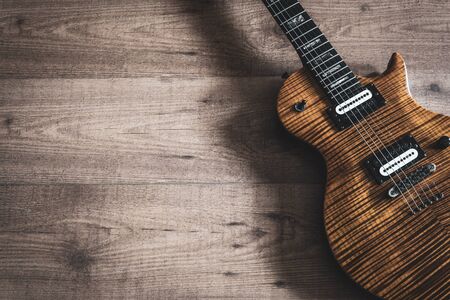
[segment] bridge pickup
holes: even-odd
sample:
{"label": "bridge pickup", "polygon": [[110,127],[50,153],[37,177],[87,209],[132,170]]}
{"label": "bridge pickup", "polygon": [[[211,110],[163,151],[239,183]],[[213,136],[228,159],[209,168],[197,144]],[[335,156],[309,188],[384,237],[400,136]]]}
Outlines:
{"label": "bridge pickup", "polygon": [[388,147],[382,147],[372,155],[363,161],[366,168],[378,184],[381,184],[396,174],[408,168],[424,158],[426,155],[417,142],[411,135],[407,135]]}
{"label": "bridge pickup", "polygon": [[352,126],[380,108],[386,104],[385,100],[374,85],[371,84],[364,87],[364,89],[357,94],[348,98],[347,100],[343,100],[331,107],[326,111],[338,130],[343,130]]}
{"label": "bridge pickup", "polygon": [[400,181],[397,181],[394,186],[390,188],[388,192],[388,196],[392,198],[396,198],[408,190],[424,180],[437,170],[436,164],[429,163],[412,172]]}

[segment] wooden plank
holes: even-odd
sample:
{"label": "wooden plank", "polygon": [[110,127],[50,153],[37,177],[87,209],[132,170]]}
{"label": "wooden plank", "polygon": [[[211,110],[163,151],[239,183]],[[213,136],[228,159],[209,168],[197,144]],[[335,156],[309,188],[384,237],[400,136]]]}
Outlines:
{"label": "wooden plank", "polygon": [[61,185],[57,186],[0,186],[0,193],[0,267],[0,298],[7,298],[99,298],[147,297],[160,298],[270,298],[323,299],[331,296],[335,299],[367,299],[368,295],[343,275],[332,258],[322,228],[322,205],[320,199],[323,189],[322,185],[246,185],[242,184],[206,185],[165,185],[144,186]]}
{"label": "wooden plank", "polygon": [[[38,1],[28,0],[22,1],[6,0],[1,3],[0,20],[0,77],[5,78],[52,78],[145,77],[163,74],[196,74],[220,76],[280,75],[286,70],[295,71],[299,59],[260,1],[214,1],[164,0],[152,1],[136,0],[124,2],[119,0],[109,1],[90,0]],[[447,1],[426,1],[420,5],[413,1],[393,5],[391,0],[384,0],[371,4],[352,1],[304,0],[303,4],[317,20],[323,30],[350,65],[358,72],[382,71],[390,54],[397,51],[403,53],[413,70],[443,73],[448,66],[442,63],[447,61],[450,44],[450,30],[448,24],[450,5]]]}
{"label": "wooden plank", "polygon": [[[282,80],[278,77],[250,78],[194,78],[163,77],[145,79],[83,80],[0,80],[0,153],[0,183],[111,183],[198,182],[205,183],[242,182],[281,182],[285,183],[308,182],[323,182],[324,172],[319,155],[300,142],[291,138],[282,128],[275,111],[275,99]],[[423,98],[431,101],[423,104],[439,112],[449,113],[449,79],[446,75],[437,82],[434,75],[427,75],[414,85]],[[429,91],[432,84],[439,84],[439,91]]]}
{"label": "wooden plank", "polygon": [[281,78],[234,79],[230,78],[156,78],[152,79],[80,80],[0,80],[1,115],[0,150],[2,154],[0,162],[0,183],[122,183],[186,182],[207,183],[242,182],[323,182],[324,175],[319,155],[311,151],[301,151],[309,147],[293,139],[282,129],[275,111],[275,101]]}
{"label": "wooden plank", "polygon": [[[293,139],[280,127],[275,110],[275,98],[282,83],[281,74],[299,69],[298,58],[260,1],[118,0],[105,1],[95,0],[2,0],[0,8],[0,298],[33,299],[63,298],[80,299],[117,298],[182,298],[369,299],[369,295],[354,284],[339,270],[329,250],[322,224],[322,203],[325,172],[320,156],[306,145]],[[406,56],[414,96],[428,108],[448,115],[450,90],[448,70],[450,35],[448,20],[450,5],[444,1],[403,2],[399,5],[387,0],[370,3],[347,0],[303,0],[304,4],[355,71],[364,74],[383,71],[391,52],[400,51]]]}

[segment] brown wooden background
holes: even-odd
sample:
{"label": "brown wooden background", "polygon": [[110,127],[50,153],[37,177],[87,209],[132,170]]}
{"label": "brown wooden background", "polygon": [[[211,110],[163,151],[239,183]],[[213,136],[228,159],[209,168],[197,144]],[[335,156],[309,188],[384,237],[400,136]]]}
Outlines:
{"label": "brown wooden background", "polygon": [[[283,132],[275,112],[275,99],[284,74],[300,67],[297,57],[260,1],[164,0],[0,0],[0,298],[229,298],[368,299],[372,297],[354,284],[340,271],[329,250],[323,228],[321,212],[325,170],[320,154]],[[402,52],[408,62],[412,93],[423,105],[438,112],[450,113],[450,2],[434,0],[404,1],[326,0],[303,0],[303,5],[308,9],[354,70],[362,74],[383,71],[392,51]]]}

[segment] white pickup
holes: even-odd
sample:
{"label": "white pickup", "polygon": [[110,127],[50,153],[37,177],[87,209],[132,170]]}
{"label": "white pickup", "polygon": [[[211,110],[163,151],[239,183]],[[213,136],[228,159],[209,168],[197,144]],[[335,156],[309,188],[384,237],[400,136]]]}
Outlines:
{"label": "white pickup", "polygon": [[336,106],[336,113],[340,115],[343,115],[364,103],[372,99],[372,93],[370,90],[366,89],[355,96],[343,102]]}
{"label": "white pickup", "polygon": [[383,176],[389,176],[402,168],[415,160],[419,156],[419,152],[415,149],[410,149],[405,152],[382,166],[379,170],[380,174]]}

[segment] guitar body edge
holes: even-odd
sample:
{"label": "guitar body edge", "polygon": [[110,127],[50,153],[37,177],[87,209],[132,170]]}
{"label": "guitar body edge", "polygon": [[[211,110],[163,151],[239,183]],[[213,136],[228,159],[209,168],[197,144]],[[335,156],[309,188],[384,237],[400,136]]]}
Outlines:
{"label": "guitar body edge", "polygon": [[[374,83],[386,101],[386,105],[354,127],[338,132],[327,114],[328,102],[320,88],[306,70],[300,70],[289,77],[281,89],[278,100],[278,114],[286,129],[300,139],[320,150],[327,164],[327,183],[324,210],[324,221],[331,249],[340,265],[355,281],[372,293],[386,299],[444,299],[450,296],[449,277],[449,240],[448,233],[450,221],[449,202],[449,148],[441,151],[434,146],[437,138],[450,133],[450,118],[427,110],[418,104],[410,95],[405,64],[400,54],[395,53],[392,57],[386,72],[375,78],[360,78],[363,84]],[[434,162],[438,170],[424,183],[417,185],[418,197],[412,191],[404,198],[389,199],[386,192],[393,184],[390,180],[380,185],[373,180],[363,166],[363,160],[372,154],[367,144],[375,151],[381,145],[375,137],[375,131],[387,146],[407,134],[412,134],[427,154],[427,158],[411,168]],[[446,197],[413,215],[408,206],[418,206],[434,192],[444,193]],[[304,100],[307,106],[303,112],[294,111],[293,106]]]}

